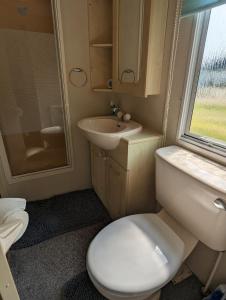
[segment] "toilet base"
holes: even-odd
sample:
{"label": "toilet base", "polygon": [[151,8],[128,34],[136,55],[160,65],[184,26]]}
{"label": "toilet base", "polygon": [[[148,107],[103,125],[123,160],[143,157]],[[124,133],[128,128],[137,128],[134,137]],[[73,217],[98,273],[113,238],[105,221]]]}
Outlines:
{"label": "toilet base", "polygon": [[87,266],[87,270],[90,278],[93,284],[99,292],[101,294],[107,299],[112,300],[120,300],[124,299],[137,300],[160,300],[161,290],[158,291],[151,295],[147,298],[144,296],[135,296],[131,298],[132,297],[125,297],[118,295],[110,293],[112,292],[107,291],[94,280]]}

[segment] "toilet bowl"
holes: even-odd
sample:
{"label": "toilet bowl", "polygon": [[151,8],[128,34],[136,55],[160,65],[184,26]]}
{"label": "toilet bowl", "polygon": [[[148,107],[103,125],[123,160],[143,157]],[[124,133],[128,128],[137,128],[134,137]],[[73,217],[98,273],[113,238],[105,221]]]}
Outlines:
{"label": "toilet bowl", "polygon": [[[113,300],[129,299],[133,300],[154,299],[151,297],[173,278],[186,258],[194,248],[199,240],[216,251],[226,251],[226,237],[224,231],[226,224],[226,213],[214,204],[215,199],[226,199],[226,188],[225,184],[226,172],[222,172],[222,168],[207,161],[202,158],[176,146],[159,149],[156,154],[156,191],[157,199],[164,209],[157,214],[140,214],[125,217],[115,221],[100,231],[90,244],[87,255],[87,269],[91,280],[99,292],[108,299]],[[216,236],[213,226],[217,227],[218,233]]]}
{"label": "toilet bowl", "polygon": [[26,203],[26,199],[16,198],[0,198],[0,251],[2,250],[5,255],[10,248],[15,242],[19,240],[24,233],[28,225],[29,218],[27,212],[25,211]]}
{"label": "toilet bowl", "polygon": [[164,223],[158,215],[152,214],[134,215],[122,218],[112,223],[103,229],[92,242],[87,253],[87,270],[92,281],[98,290],[108,299],[145,299],[150,295],[154,293],[169,281],[177,272],[183,260],[184,254],[184,243],[172,230],[168,225]]}
{"label": "toilet bowl", "polygon": [[25,210],[26,206],[26,200],[19,198],[0,198],[0,266],[1,270],[0,275],[0,299],[11,299],[18,300],[20,299],[18,294],[14,280],[8,262],[7,257],[7,253],[10,248],[15,242],[19,240],[24,233],[28,225],[29,216]]}

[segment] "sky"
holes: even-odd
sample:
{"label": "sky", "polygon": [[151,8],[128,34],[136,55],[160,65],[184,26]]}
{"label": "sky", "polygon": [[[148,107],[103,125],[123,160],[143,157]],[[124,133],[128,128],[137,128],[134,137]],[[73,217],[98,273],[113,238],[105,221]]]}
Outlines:
{"label": "sky", "polygon": [[214,53],[223,51],[226,57],[226,4],[213,8],[211,11],[211,13],[209,25],[206,42],[204,54],[204,57],[209,57],[213,55]]}

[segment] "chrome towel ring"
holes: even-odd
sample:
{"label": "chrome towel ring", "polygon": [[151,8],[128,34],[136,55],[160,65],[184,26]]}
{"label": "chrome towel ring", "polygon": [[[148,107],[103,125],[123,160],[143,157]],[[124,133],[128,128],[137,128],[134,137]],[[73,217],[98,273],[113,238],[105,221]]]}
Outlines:
{"label": "chrome towel ring", "polygon": [[120,82],[123,83],[124,75],[127,74],[132,74],[133,78],[133,81],[129,83],[134,83],[136,79],[135,76],[135,72],[131,69],[126,69],[122,71],[121,75]]}
{"label": "chrome towel ring", "polygon": [[[84,87],[87,83],[88,80],[86,71],[84,69],[76,67],[77,68],[72,68],[69,73],[69,80],[71,84],[78,88]],[[74,73],[79,73],[83,74],[84,78],[84,79],[81,84],[79,84],[75,83],[72,79],[72,74]]]}

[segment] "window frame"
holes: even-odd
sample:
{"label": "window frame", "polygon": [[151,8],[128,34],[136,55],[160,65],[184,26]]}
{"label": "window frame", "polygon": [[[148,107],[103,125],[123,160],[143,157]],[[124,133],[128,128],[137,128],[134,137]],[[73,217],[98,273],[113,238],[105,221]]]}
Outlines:
{"label": "window frame", "polygon": [[177,132],[177,143],[184,143],[196,146],[201,149],[204,149],[212,153],[218,154],[223,157],[226,157],[226,143],[214,142],[214,138],[203,137],[198,135],[192,134],[189,130],[192,118],[193,109],[194,107],[199,76],[205,45],[209,22],[211,10],[206,10],[208,11],[198,13],[194,18],[193,26],[192,39],[191,47],[189,53],[189,60],[185,82],[184,91],[182,98],[182,104],[180,114],[179,124]]}

